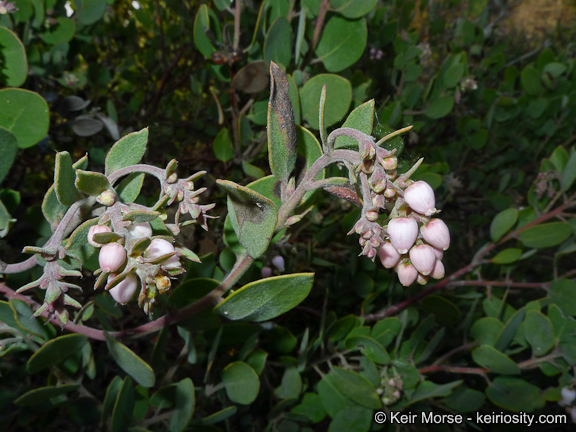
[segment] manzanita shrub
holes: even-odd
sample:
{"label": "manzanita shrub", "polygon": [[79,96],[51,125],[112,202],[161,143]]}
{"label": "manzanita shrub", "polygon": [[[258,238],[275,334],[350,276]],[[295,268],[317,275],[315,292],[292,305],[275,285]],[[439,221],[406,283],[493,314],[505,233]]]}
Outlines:
{"label": "manzanita shrub", "polygon": [[[165,111],[179,120],[189,108],[214,121],[196,128],[212,138],[215,160],[233,166],[230,176],[214,181],[210,163],[195,173],[173,159],[161,168],[140,161],[167,140],[151,138],[156,125],[120,137],[114,103],[106,103],[107,115],[85,109],[91,102],[71,94],[61,100],[59,121],[66,118],[77,139],[100,140],[103,127],[117,142],[106,152],[92,146],[88,157],[61,150],[55,156],[54,182],[43,198],[41,236],[24,249],[26,261],[2,252],[0,289],[7,301],[0,301],[0,426],[7,430],[186,430],[355,431],[417,429],[423,418],[436,419],[422,430],[512,430],[504,415],[521,429],[537,422],[567,428],[576,415],[576,289],[573,261],[576,250],[576,152],[571,148],[575,77],[573,55],[543,50],[534,64],[504,66],[502,45],[493,44],[487,2],[471,1],[451,32],[450,53],[438,62],[407,19],[416,3],[326,0],[245,2],[216,1],[191,7],[180,2],[167,9],[142,1],[134,11],[139,28],[124,7],[97,0],[74,3],[74,15],[64,18],[65,2],[17,2],[18,11],[0,1],[0,72],[0,157],[0,180],[6,177],[20,150],[36,145],[48,130],[47,96],[23,89],[29,62],[39,91],[57,83],[69,91],[84,89],[90,76],[97,91],[112,79],[125,113]],[[122,44],[110,48],[123,62],[119,79],[98,63],[92,41],[110,32],[131,38],[143,25],[151,34],[147,52],[121,56]],[[192,21],[196,60],[203,66],[191,82],[192,103],[165,99],[175,71],[195,68],[182,60],[191,48],[182,38],[182,29]],[[0,236],[10,240],[15,221],[10,215],[18,192],[4,189],[0,197]],[[161,71],[157,85],[134,90],[131,61],[151,75]],[[378,95],[388,84],[392,98],[378,110],[367,89]],[[460,222],[445,207],[475,208]],[[161,126],[162,134],[182,136],[175,125]],[[182,43],[171,64],[165,48]],[[210,244],[211,253],[200,253],[197,238]],[[432,28],[429,41],[438,42],[439,33]],[[417,137],[429,143],[429,150],[417,145]],[[242,49],[240,33],[251,36]],[[426,164],[412,154],[427,154]],[[390,83],[375,88],[374,79]]]}

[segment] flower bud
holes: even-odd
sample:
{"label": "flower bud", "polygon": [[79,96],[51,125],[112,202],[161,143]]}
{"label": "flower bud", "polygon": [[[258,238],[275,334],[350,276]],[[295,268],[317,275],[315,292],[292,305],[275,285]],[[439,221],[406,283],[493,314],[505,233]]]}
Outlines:
{"label": "flower bud", "polygon": [[384,192],[384,197],[387,198],[392,198],[395,196],[396,192],[396,190],[392,188],[387,188]]}
{"label": "flower bud", "polygon": [[441,260],[443,257],[443,252],[442,250],[435,247],[433,247],[433,250],[435,254],[436,258],[436,259]]}
{"label": "flower bud", "polygon": [[394,246],[389,242],[383,242],[379,249],[379,257],[383,266],[386,268],[392,268],[397,264],[400,259],[400,255]]}
{"label": "flower bud", "polygon": [[576,398],[576,390],[571,389],[568,387],[562,387],[561,392],[562,400],[560,401],[560,405],[566,406],[567,405],[571,405],[572,403]]}
{"label": "flower bud", "polygon": [[418,272],[414,266],[407,261],[398,264],[396,269],[400,283],[404,286],[409,286],[417,280]]}
{"label": "flower bud", "polygon": [[99,255],[99,263],[102,271],[109,273],[111,272],[115,272],[123,266],[126,260],[126,251],[124,247],[118,243],[112,242],[104,245],[101,249]]}
{"label": "flower bud", "polygon": [[279,255],[277,255],[272,259],[272,263],[280,272],[284,272],[285,270],[285,262],[283,257]]}
{"label": "flower bud", "polygon": [[404,192],[404,199],[413,210],[426,216],[430,216],[436,212],[435,205],[435,198],[433,190],[427,182],[419,180],[410,185]]}
{"label": "flower bud", "polygon": [[414,219],[407,217],[399,217],[391,220],[388,224],[388,235],[393,246],[397,249],[400,254],[406,253],[413,245],[418,235],[418,224]]}
{"label": "flower bud", "polygon": [[428,276],[424,275],[423,275],[420,273],[418,273],[417,277],[416,282],[421,285],[426,285],[428,281]]}
{"label": "flower bud", "polygon": [[435,266],[436,260],[436,256],[431,246],[425,244],[413,246],[410,250],[409,255],[412,263],[418,271],[420,273],[425,276],[431,273]]}
{"label": "flower bud", "polygon": [[429,276],[435,279],[441,279],[444,277],[445,273],[445,269],[443,264],[441,260],[437,259],[434,268],[430,274]]}
{"label": "flower bud", "polygon": [[447,225],[440,219],[435,218],[430,220],[429,222],[421,227],[421,234],[425,241],[434,247],[443,250],[447,250],[450,244],[450,234]]}
{"label": "flower bud", "polygon": [[136,223],[131,225],[127,227],[127,229],[134,238],[141,238],[150,237],[152,234],[152,230],[150,224],[147,222],[143,222],[139,223]]}
{"label": "flower bud", "polygon": [[167,276],[163,275],[157,275],[155,278],[155,283],[158,290],[160,294],[164,294],[169,290],[171,286],[171,282],[169,278]]}
{"label": "flower bud", "polygon": [[373,222],[377,220],[378,216],[378,211],[374,210],[370,210],[366,212],[365,216],[368,221]]}
{"label": "flower bud", "polygon": [[[138,279],[135,274],[131,273],[123,280],[115,286],[108,291],[117,303],[124,304],[131,300],[135,293],[138,287]],[[117,275],[110,275],[108,278],[108,282],[109,282]]]}
{"label": "flower bud", "polygon": [[397,158],[394,156],[390,156],[392,157],[384,158],[382,161],[382,165],[385,170],[395,170],[397,167]]}
{"label": "flower bud", "polygon": [[261,271],[261,274],[263,278],[267,278],[271,276],[272,274],[272,269],[269,267],[263,267]]}
{"label": "flower bud", "polygon": [[111,228],[105,225],[95,225],[91,227],[90,228],[87,237],[88,242],[93,246],[93,247],[98,248],[102,247],[102,244],[98,243],[94,240],[94,235],[99,233],[112,232]]}
{"label": "flower bud", "polygon": [[111,191],[107,190],[101,193],[97,198],[97,202],[105,206],[110,206],[114,204],[116,200],[115,194]]}
{"label": "flower bud", "polygon": [[166,240],[158,238],[152,240],[145,253],[145,257],[152,259],[160,257],[166,255],[175,251],[173,244]]}
{"label": "flower bud", "polygon": [[379,194],[385,191],[385,190],[387,186],[387,179],[383,179],[381,180],[372,186],[372,190],[376,193]]}

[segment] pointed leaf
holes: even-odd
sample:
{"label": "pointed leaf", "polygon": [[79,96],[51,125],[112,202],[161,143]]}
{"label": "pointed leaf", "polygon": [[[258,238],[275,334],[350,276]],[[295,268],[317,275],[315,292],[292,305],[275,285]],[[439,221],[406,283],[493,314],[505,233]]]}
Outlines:
{"label": "pointed leaf", "polygon": [[114,406],[111,418],[111,432],[123,432],[127,431],[132,422],[135,403],[134,390],[131,379],[127,376],[123,381],[117,396]]}
{"label": "pointed leaf", "polygon": [[119,376],[115,376],[112,380],[108,386],[103,403],[102,408],[102,413],[101,422],[106,423],[111,415],[119,392],[122,386],[123,380]]}
{"label": "pointed leaf", "polygon": [[494,346],[497,350],[502,352],[506,349],[516,333],[521,324],[526,312],[526,308],[522,308],[515,313],[507,322],[498,336]]}
{"label": "pointed leaf", "polygon": [[[373,127],[374,115],[374,107],[375,101],[372,99],[355,108],[349,115],[342,126],[356,129],[368,135],[371,135]],[[341,136],[336,139],[335,144],[335,149],[346,148],[358,149],[358,142],[351,137]]]}
{"label": "pointed leaf", "polygon": [[389,364],[391,360],[389,355],[381,344],[373,338],[362,335],[349,336],[345,341],[345,345],[347,349],[361,349],[362,354],[374,362],[380,364]]}
{"label": "pointed leaf", "polygon": [[276,206],[268,199],[258,193],[229,181],[217,180],[217,183],[228,192],[228,207],[229,217],[235,232],[241,244],[253,258],[257,258],[263,254],[266,250],[274,232],[276,225],[278,216]]}
{"label": "pointed leaf", "polygon": [[427,399],[435,397],[444,397],[450,395],[452,391],[452,389],[458,386],[464,381],[459,380],[448,383],[440,385],[434,383],[429,381],[422,381],[418,386],[413,394],[411,399],[410,404],[414,403],[418,401]]}
{"label": "pointed leaf", "polygon": [[228,365],[222,372],[222,380],[225,386],[226,392],[229,398],[232,402],[244,405],[250,405],[256,398],[259,391],[260,384],[258,376],[254,370],[247,364],[243,362],[236,361]]}
{"label": "pointed leaf", "polygon": [[110,353],[118,365],[137,382],[143,387],[149,388],[153,386],[155,382],[155,377],[154,372],[151,367],[132,351],[124,345],[113,338],[106,332],[105,334],[107,346]]}
{"label": "pointed leaf", "polygon": [[138,197],[143,184],[145,173],[131,173],[122,180],[115,188],[121,201],[125,203],[131,203],[135,201]]}
{"label": "pointed leaf", "polygon": [[14,314],[14,318],[18,325],[24,332],[33,334],[43,339],[47,339],[47,335],[46,330],[39,318],[33,318],[34,313],[26,302],[16,299],[14,299],[9,302]]}
{"label": "pointed leaf", "polygon": [[274,63],[272,62],[270,66],[271,88],[268,111],[268,148],[271,171],[277,178],[283,182],[287,181],[295,165],[297,153],[297,135],[293,109],[289,94],[289,83],[285,73]]}
{"label": "pointed leaf", "polygon": [[281,16],[276,18],[270,27],[266,36],[264,46],[264,58],[267,63],[277,63],[287,67],[291,60],[291,42],[292,30],[290,24],[286,18]]}
{"label": "pointed leaf", "polygon": [[73,167],[71,158],[69,153],[65,151],[66,152],[58,152],[56,155],[55,171],[54,176],[55,191],[59,202],[63,205],[69,206],[81,197],[75,185],[76,175],[75,170]]}
{"label": "pointed leaf", "polygon": [[267,278],[247,284],[229,296],[215,307],[215,311],[232,320],[265,321],[276,317],[290,310],[300,303],[311,291],[314,273],[301,273]]}
{"label": "pointed leaf", "polygon": [[382,406],[380,399],[374,388],[367,379],[355,372],[338,367],[334,367],[330,373],[335,377],[335,385],[344,395],[353,401],[362,406],[373,409],[380,409]]}
{"label": "pointed leaf", "polygon": [[60,363],[68,357],[81,350],[88,341],[86,336],[79,334],[71,334],[62,336],[47,342],[37,351],[29,359],[26,366],[29,373],[36,373],[46,368],[54,366]]}
{"label": "pointed leaf", "polygon": [[508,209],[504,210],[497,214],[492,221],[490,228],[490,233],[492,241],[496,242],[507,232],[514,226],[518,218],[518,210],[513,208]]}
{"label": "pointed leaf", "polygon": [[76,178],[75,185],[78,190],[88,195],[95,196],[99,195],[110,187],[107,177],[100,173],[96,172],[80,170],[78,169],[76,172]]}
{"label": "pointed leaf", "polygon": [[80,384],[66,384],[59,386],[54,386],[42,387],[31,390],[24,394],[14,401],[14,404],[18,406],[29,406],[36,405],[75,390],[79,388]]}
{"label": "pointed leaf", "polygon": [[491,346],[487,345],[483,345],[472,352],[472,357],[477,364],[485,368],[489,368],[491,372],[506,375],[516,375],[521,373],[520,369],[516,363],[511,359]]}
{"label": "pointed leaf", "polygon": [[133,165],[138,164],[145,152],[148,138],[148,127],[140,131],[131,133],[123,137],[112,146],[106,158],[105,165],[105,173],[107,177],[114,172],[126,167]]}
{"label": "pointed leaf", "polygon": [[193,32],[194,43],[202,55],[206,58],[211,58],[212,53],[216,51],[210,39],[207,35],[207,32],[210,31],[210,18],[207,5],[203,4],[199,8],[194,21]]}
{"label": "pointed leaf", "polygon": [[125,214],[121,219],[125,221],[130,221],[134,223],[150,222],[156,219],[160,214],[160,212],[154,211],[139,210],[135,211]]}

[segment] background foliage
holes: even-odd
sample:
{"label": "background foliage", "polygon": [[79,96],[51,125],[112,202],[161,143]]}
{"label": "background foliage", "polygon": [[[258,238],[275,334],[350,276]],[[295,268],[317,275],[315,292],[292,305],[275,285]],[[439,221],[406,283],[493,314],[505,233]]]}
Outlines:
{"label": "background foliage", "polygon": [[[185,229],[178,239],[199,255],[203,264],[191,264],[171,294],[158,298],[156,317],[190,304],[218,285],[234,265],[240,246],[226,208],[227,181],[246,185],[278,206],[280,200],[267,175],[289,175],[269,167],[266,130],[271,60],[286,71],[299,141],[298,155],[288,165],[305,168],[322,153],[316,138],[326,134],[317,118],[323,84],[327,87],[324,121],[329,131],[344,124],[380,138],[399,128],[414,125],[408,134],[385,143],[399,154],[399,173],[426,157],[414,178],[426,180],[436,191],[437,205],[451,230],[452,243],[444,258],[448,279],[437,285],[402,287],[391,272],[359,255],[357,240],[345,236],[360,215],[355,205],[324,192],[311,194],[299,213],[309,210],[298,224],[250,250],[256,261],[239,282],[257,292],[263,268],[278,276],[297,272],[304,298],[311,271],[315,274],[310,293],[297,308],[270,321],[250,310],[232,322],[207,309],[148,337],[96,340],[42,322],[22,299],[0,301],[2,429],[53,430],[71,427],[146,430],[389,430],[372,422],[373,411],[385,409],[450,413],[493,412],[569,413],[570,407],[561,406],[561,388],[574,386],[576,308],[574,264],[576,225],[571,208],[574,204],[576,79],[572,28],[551,28],[541,37],[513,29],[514,10],[500,2],[474,1],[281,0],[243,1],[241,9],[225,0],[116,2],[101,0],[17,0],[17,12],[0,14],[0,258],[8,263],[19,263],[24,246],[43,246],[54,228],[42,205],[47,188],[62,171],[53,172],[56,151],[69,153],[70,162],[88,155],[91,170],[103,172],[110,145],[128,133],[150,127],[145,162],[163,167],[176,157],[184,174],[205,171],[203,200],[216,203],[208,233]],[[136,305],[117,306],[106,292],[92,290],[97,259],[86,259],[79,298],[85,307],[70,319],[110,332],[133,328],[149,320]],[[3,285],[14,290],[42,275],[39,268],[4,276]],[[137,204],[153,204],[160,190],[146,179]],[[336,148],[350,148],[355,142],[339,137]],[[342,176],[345,170],[332,166],[325,176]],[[217,308],[224,312],[234,301],[234,295]],[[281,255],[285,265],[272,264]]]}

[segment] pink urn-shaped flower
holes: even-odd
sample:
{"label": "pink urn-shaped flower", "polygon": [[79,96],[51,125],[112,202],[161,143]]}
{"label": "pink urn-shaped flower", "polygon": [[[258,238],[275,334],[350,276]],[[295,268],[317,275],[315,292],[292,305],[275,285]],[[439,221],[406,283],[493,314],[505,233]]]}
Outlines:
{"label": "pink urn-shaped flower", "polygon": [[395,247],[389,242],[385,242],[381,244],[378,252],[380,260],[382,264],[385,268],[391,268],[396,266],[401,257]]}
{"label": "pink urn-shaped flower", "polygon": [[[123,280],[115,286],[108,291],[117,303],[125,304],[131,300],[135,293],[138,287],[138,279],[135,274],[131,273]],[[108,282],[109,282],[117,275],[110,275],[108,278]]]}
{"label": "pink urn-shaped flower", "polygon": [[400,283],[404,286],[409,286],[415,282],[418,276],[418,272],[414,266],[407,261],[403,261],[397,265],[396,269]]}
{"label": "pink urn-shaped flower", "polygon": [[433,190],[428,183],[420,180],[407,187],[404,192],[404,198],[406,202],[414,211],[427,216],[431,216],[436,212],[435,205],[435,198]]}
{"label": "pink urn-shaped flower", "polygon": [[99,233],[112,232],[111,228],[105,225],[95,225],[91,227],[90,228],[87,237],[89,244],[96,248],[98,248],[102,247],[102,244],[98,243],[94,240],[94,235]]}
{"label": "pink urn-shaped flower", "polygon": [[433,270],[432,271],[429,276],[435,279],[441,279],[444,277],[445,273],[445,269],[443,263],[438,259],[437,259]]}
{"label": "pink urn-shaped flower", "polygon": [[115,272],[123,266],[126,260],[126,251],[124,247],[118,243],[112,242],[104,245],[101,249],[99,255],[99,263],[102,271],[109,273],[111,272]]}
{"label": "pink urn-shaped flower", "polygon": [[284,272],[285,270],[285,263],[284,259],[281,255],[277,255],[272,259],[272,263],[280,272]]}
{"label": "pink urn-shaped flower", "polygon": [[450,234],[447,225],[440,219],[431,219],[428,223],[423,225],[420,230],[423,238],[425,241],[434,247],[439,249],[444,250],[448,249],[450,242]]}
{"label": "pink urn-shaped flower", "polygon": [[[146,250],[144,256],[147,258],[154,259],[175,252],[173,244],[168,241],[163,239],[157,238],[152,241]],[[161,266],[168,268],[172,268],[180,266],[180,262],[177,255],[174,255],[169,258],[161,263]]]}
{"label": "pink urn-shaped flower", "polygon": [[407,217],[400,217],[390,220],[387,228],[391,243],[397,249],[400,254],[406,253],[413,245],[418,235],[418,224],[414,219]]}
{"label": "pink urn-shaped flower", "polygon": [[414,246],[410,249],[409,256],[412,263],[418,272],[425,276],[430,274],[434,268],[436,261],[436,256],[431,246],[424,244]]}
{"label": "pink urn-shaped flower", "polygon": [[127,227],[127,229],[134,238],[141,238],[150,237],[152,234],[152,230],[150,224],[147,222],[143,222],[139,223],[136,223],[131,225]]}

